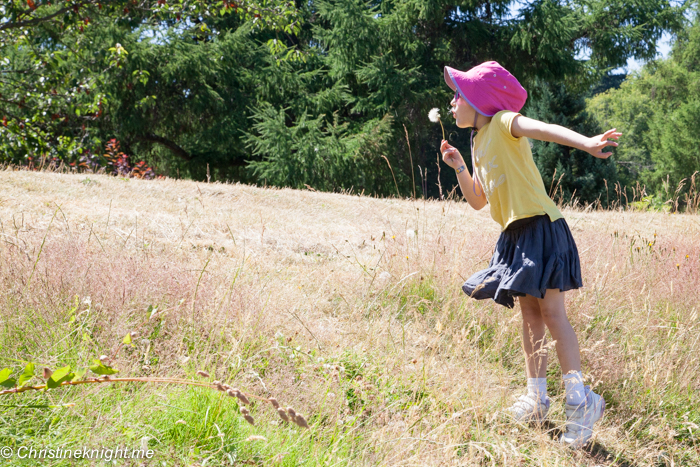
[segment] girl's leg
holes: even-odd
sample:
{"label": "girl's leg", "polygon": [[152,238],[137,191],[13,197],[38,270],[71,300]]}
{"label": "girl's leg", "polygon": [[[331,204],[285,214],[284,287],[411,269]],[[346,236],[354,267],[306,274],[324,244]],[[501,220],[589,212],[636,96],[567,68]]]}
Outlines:
{"label": "girl's leg", "polygon": [[565,307],[565,293],[555,289],[548,289],[543,299],[537,299],[542,318],[556,343],[556,348],[563,374],[566,375],[573,372],[580,372],[581,368],[579,348],[577,337],[567,318]]}
{"label": "girl's leg", "polygon": [[545,323],[541,314],[538,300],[530,295],[518,298],[523,318],[523,328],[522,343],[526,361],[527,383],[527,394],[521,396],[509,410],[512,416],[517,420],[523,422],[535,420],[543,420],[547,414],[550,402],[547,393],[546,374],[547,356],[543,349],[545,342]]}
{"label": "girl's leg", "polygon": [[594,423],[602,417],[605,407],[605,401],[601,396],[584,387],[582,378],[578,340],[567,318],[565,308],[564,293],[556,289],[547,289],[544,299],[539,299],[540,310],[544,321],[552,336],[556,341],[557,352],[564,376],[566,406],[566,431],[560,438],[560,442],[575,448],[581,447],[590,440]]}
{"label": "girl's leg", "polygon": [[530,378],[546,378],[547,356],[547,352],[542,350],[545,343],[545,322],[541,313],[540,306],[538,299],[529,295],[519,297],[519,301],[523,318],[523,326],[522,343],[525,356],[527,377]]}

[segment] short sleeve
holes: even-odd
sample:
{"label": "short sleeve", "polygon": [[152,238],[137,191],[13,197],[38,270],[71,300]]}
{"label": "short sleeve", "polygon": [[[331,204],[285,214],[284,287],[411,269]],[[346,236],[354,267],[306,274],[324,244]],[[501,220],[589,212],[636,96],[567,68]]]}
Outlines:
{"label": "short sleeve", "polygon": [[512,140],[518,140],[518,138],[512,136],[511,128],[513,121],[520,113],[509,111],[502,111],[493,116],[492,123],[494,119],[495,120],[500,131],[507,137]]}

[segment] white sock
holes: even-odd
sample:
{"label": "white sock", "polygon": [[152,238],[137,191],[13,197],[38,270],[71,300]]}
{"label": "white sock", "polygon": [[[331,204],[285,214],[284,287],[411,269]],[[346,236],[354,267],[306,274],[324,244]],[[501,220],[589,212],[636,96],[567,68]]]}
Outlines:
{"label": "white sock", "polygon": [[527,378],[527,385],[528,393],[534,396],[539,397],[543,403],[546,399],[547,393],[547,389],[546,378]]}
{"label": "white sock", "polygon": [[563,378],[565,385],[565,395],[566,403],[573,405],[579,405],[585,401],[585,391],[582,374],[579,370],[576,372],[572,372],[564,376]]}

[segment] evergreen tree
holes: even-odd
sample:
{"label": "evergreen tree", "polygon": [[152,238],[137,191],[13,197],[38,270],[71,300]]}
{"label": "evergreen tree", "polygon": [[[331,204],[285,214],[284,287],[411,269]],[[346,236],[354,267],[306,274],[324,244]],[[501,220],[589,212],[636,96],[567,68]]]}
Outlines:
{"label": "evergreen tree", "polygon": [[625,137],[617,151],[619,163],[625,166],[628,180],[637,178],[658,194],[659,198],[668,199],[680,182],[700,169],[700,138],[696,130],[700,124],[700,44],[700,23],[697,16],[679,36],[673,48],[670,58],[649,63],[637,74],[632,76],[617,89],[610,90],[595,97],[588,103],[588,109],[602,125],[617,127],[623,131]]}
{"label": "evergreen tree", "polygon": [[[0,109],[8,124],[0,128],[0,145],[6,161],[50,155],[75,161],[82,151],[99,152],[105,140],[117,137],[128,154],[147,160],[169,175],[233,180],[332,190],[351,188],[379,194],[424,192],[429,196],[437,196],[437,153],[442,130],[426,119],[430,107],[446,108],[452,96],[441,78],[444,65],[465,69],[487,60],[497,60],[514,72],[533,96],[528,105],[534,115],[587,129],[579,98],[610,67],[620,66],[630,56],[645,57],[652,53],[663,30],[677,30],[682,11],[665,0],[649,0],[610,7],[607,1],[570,2],[539,0],[526,4],[519,16],[511,17],[512,0],[490,1],[398,0],[365,2],[358,0],[314,0],[297,3],[293,11],[283,2],[231,2],[119,0],[100,10],[96,0],[82,2],[76,13],[68,0],[60,0],[27,13],[16,1],[3,10],[0,31],[14,31],[0,41],[7,73],[24,74],[36,85],[25,99],[6,98],[21,94],[18,82],[0,85]],[[537,157],[546,179],[560,162],[566,190],[592,200],[601,189],[600,177],[608,178],[607,165],[589,165],[574,152],[546,153]],[[445,122],[449,140],[458,147],[468,149],[468,132],[457,130],[450,120]],[[451,171],[441,171],[446,191],[457,183]],[[35,21],[23,39],[18,32],[23,21]],[[576,58],[583,48],[590,48],[590,60]],[[68,7],[67,16],[50,16]]]}
{"label": "evergreen tree", "polygon": [[[558,201],[569,202],[576,198],[583,202],[591,202],[598,200],[606,207],[609,201],[608,193],[619,180],[613,159],[598,159],[585,152],[565,146],[534,140],[533,145],[533,157],[552,197]],[[540,81],[537,85],[527,106],[523,109],[523,113],[529,117],[572,129],[582,134],[591,136],[600,133],[599,124],[585,111],[585,97],[567,92],[564,85],[548,85]]]}

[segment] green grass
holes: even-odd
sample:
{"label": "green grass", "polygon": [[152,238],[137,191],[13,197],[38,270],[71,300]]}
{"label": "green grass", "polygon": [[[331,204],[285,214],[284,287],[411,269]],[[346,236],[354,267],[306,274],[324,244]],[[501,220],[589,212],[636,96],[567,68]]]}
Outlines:
{"label": "green grass", "polygon": [[[45,448],[151,448],[155,456],[146,465],[374,466],[445,465],[619,466],[700,465],[700,365],[698,361],[698,245],[693,218],[650,213],[565,212],[581,220],[575,232],[584,270],[585,289],[567,294],[568,312],[581,346],[584,374],[608,402],[605,418],[596,426],[596,441],[584,450],[571,451],[555,443],[564,418],[561,374],[554,349],[549,353],[548,388],[553,401],[550,424],[516,424],[503,413],[525,385],[519,311],[465,298],[460,288],[464,277],[485,264],[498,231],[485,221],[487,213],[474,213],[458,203],[417,202],[169,181],[125,184],[103,176],[88,188],[73,176],[26,173],[28,185],[56,176],[27,195],[14,187],[11,201],[0,205],[0,232],[5,232],[0,249],[0,368],[14,368],[16,378],[29,360],[38,365],[33,384],[42,384],[42,368],[84,368],[101,355],[113,355],[126,333],[137,332],[132,345],[122,346],[112,363],[123,377],[170,376],[203,383],[218,379],[257,397],[272,397],[304,414],[311,430],[283,423],[268,403],[257,401],[249,408],[256,425],[244,422],[237,400],[213,389],[154,383],[104,383],[2,396],[0,446]],[[71,196],[62,208],[67,217],[47,228],[54,211],[52,197]],[[29,288],[25,286],[46,231],[48,235]],[[88,461],[46,460],[41,465],[93,465]],[[13,458],[8,465],[37,465],[36,461]],[[23,203],[26,221],[21,220],[13,203]],[[133,211],[139,209],[139,230],[129,235],[135,225]],[[420,235],[401,234],[415,223]],[[211,373],[210,379],[196,376],[198,369]],[[121,460],[114,465],[139,465]]]}

